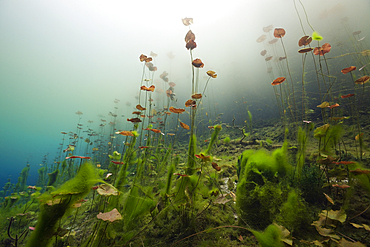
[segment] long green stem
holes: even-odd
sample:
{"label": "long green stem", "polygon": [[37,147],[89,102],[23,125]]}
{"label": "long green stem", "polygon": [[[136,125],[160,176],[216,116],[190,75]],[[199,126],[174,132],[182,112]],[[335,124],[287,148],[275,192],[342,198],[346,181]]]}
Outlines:
{"label": "long green stem", "polygon": [[[295,96],[294,85],[290,70],[288,62],[288,59],[285,59],[289,76],[290,78],[292,89],[293,102],[294,112],[292,112],[291,107],[289,108],[293,118],[296,123],[297,121],[296,117],[297,111],[295,100]],[[282,38],[280,38],[284,52],[285,56],[287,57],[286,49],[285,48]],[[290,101],[289,104],[290,106]]]}

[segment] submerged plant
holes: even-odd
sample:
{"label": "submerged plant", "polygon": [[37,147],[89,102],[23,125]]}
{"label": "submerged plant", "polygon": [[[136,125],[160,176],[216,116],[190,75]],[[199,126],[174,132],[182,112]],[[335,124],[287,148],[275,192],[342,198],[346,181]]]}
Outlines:
{"label": "submerged plant", "polygon": [[262,149],[258,151],[250,150],[246,150],[239,158],[237,168],[239,182],[237,186],[236,197],[236,207],[242,222],[248,224],[254,228],[263,229],[272,223],[283,201],[283,193],[284,187],[282,183],[292,171],[292,167],[288,164],[286,156],[287,148],[287,144],[284,144],[283,148],[275,150],[272,154]]}
{"label": "submerged plant", "polygon": [[58,221],[67,213],[72,209],[72,205],[77,201],[84,198],[88,193],[93,185],[99,181],[97,172],[91,163],[85,162],[81,167],[75,178],[68,181],[56,190],[50,193],[47,192],[40,196],[40,212],[35,230],[28,241],[26,247],[50,246],[52,237],[55,234]]}

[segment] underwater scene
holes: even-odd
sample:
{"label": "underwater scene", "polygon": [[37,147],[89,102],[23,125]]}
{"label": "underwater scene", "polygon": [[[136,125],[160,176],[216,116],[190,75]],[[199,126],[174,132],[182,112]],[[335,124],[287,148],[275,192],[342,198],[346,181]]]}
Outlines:
{"label": "underwater scene", "polygon": [[351,247],[370,246],[370,28],[370,0],[329,0],[193,1],[181,2],[168,0],[131,2],[112,0],[62,0],[4,1],[0,3],[0,231],[0,246],[4,247],[197,246],[251,246],[274,247],[292,246]]}

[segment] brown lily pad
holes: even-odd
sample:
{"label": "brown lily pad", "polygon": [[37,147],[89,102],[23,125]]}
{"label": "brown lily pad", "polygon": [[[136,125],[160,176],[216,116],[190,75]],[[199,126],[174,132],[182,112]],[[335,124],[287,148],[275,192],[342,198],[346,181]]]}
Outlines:
{"label": "brown lily pad", "polygon": [[117,220],[121,220],[122,219],[122,215],[120,214],[116,208],[115,208],[109,212],[103,213],[100,212],[97,216],[97,218],[102,220],[104,221],[108,221],[113,222]]}

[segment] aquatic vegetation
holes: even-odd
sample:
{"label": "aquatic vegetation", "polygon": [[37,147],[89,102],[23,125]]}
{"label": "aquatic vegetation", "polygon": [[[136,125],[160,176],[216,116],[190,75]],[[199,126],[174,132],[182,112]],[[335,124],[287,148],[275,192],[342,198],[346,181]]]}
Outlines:
{"label": "aquatic vegetation", "polygon": [[285,36],[286,32],[283,28],[275,28],[274,31],[274,33],[273,33],[276,38],[281,38]]}
{"label": "aquatic vegetation", "polygon": [[197,68],[203,68],[204,66],[203,61],[202,63],[201,59],[198,58],[192,61],[192,65]]}
{"label": "aquatic vegetation", "polygon": [[299,39],[298,46],[305,46],[309,45],[312,41],[313,38],[307,35],[303,36],[300,40]]}
{"label": "aquatic vegetation", "polygon": [[342,69],[341,72],[344,74],[346,74],[357,69],[356,68],[355,66],[350,66],[350,67]]}
{"label": "aquatic vegetation", "polygon": [[311,220],[306,205],[304,201],[298,193],[294,190],[289,192],[288,197],[286,202],[281,205],[280,214],[277,221],[291,231],[292,234],[299,229],[299,228],[309,224]]}
{"label": "aquatic vegetation", "polygon": [[264,150],[255,151],[247,150],[239,157],[237,171],[238,169],[238,177],[239,181],[236,194],[237,195],[236,206],[240,217],[254,228],[263,229],[271,224],[282,203],[282,192],[281,183],[285,177],[289,175],[292,169],[292,167],[287,163],[286,154],[286,146],[281,149],[278,149],[271,154]]}
{"label": "aquatic vegetation", "polygon": [[370,76],[364,76],[362,77],[361,77],[356,80],[355,81],[356,84],[361,85],[365,84],[365,83],[369,82],[370,78]]}
{"label": "aquatic vegetation", "polygon": [[141,90],[146,91],[154,92],[155,86],[153,85],[149,86],[151,87],[141,86]]}
{"label": "aquatic vegetation", "polygon": [[303,48],[297,51],[300,53],[305,53],[309,52],[313,50],[314,49],[310,47],[308,48]]}
{"label": "aquatic vegetation", "polygon": [[[43,161],[35,184],[28,185],[29,167],[25,167],[14,185],[9,179],[1,191],[2,213],[11,220],[2,224],[3,229],[10,228],[8,236],[13,244],[17,238],[27,242],[27,246],[101,246],[148,245],[157,239],[159,245],[167,246],[179,244],[189,245],[190,238],[197,236],[194,245],[206,245],[215,239],[221,243],[240,245],[258,241],[261,246],[283,246],[283,242],[289,245],[314,244],[313,239],[323,237],[329,242],[345,243],[344,237],[334,234],[342,230],[340,224],[347,223],[362,210],[351,206],[359,201],[359,193],[370,191],[369,173],[366,146],[368,142],[365,117],[367,113],[365,92],[370,77],[366,75],[368,54],[363,37],[348,32],[356,45],[348,55],[360,69],[340,61],[346,54],[334,57],[340,50],[336,41],[331,40],[330,34],[324,34],[329,43],[319,44],[322,38],[309,23],[307,13],[300,1],[308,25],[313,31],[311,38],[304,30],[305,25],[294,2],[303,33],[295,37],[303,37],[293,43],[301,48],[288,47],[282,42],[291,39],[289,29],[275,28],[271,25],[262,28],[264,33],[256,41],[263,46],[259,59],[266,64],[270,85],[276,99],[276,107],[262,99],[258,103],[244,94],[242,101],[235,97],[235,108],[217,115],[217,105],[229,108],[228,104],[220,100],[231,97],[214,97],[210,80],[217,78],[224,82],[212,68],[211,62],[204,63],[192,53],[198,52],[202,45],[190,28],[193,18],[185,18],[181,21],[186,27],[184,52],[189,52],[189,59],[185,61],[190,75],[187,80],[171,81],[180,77],[174,68],[163,68],[160,75],[155,74],[162,65],[156,62],[157,54],[151,51],[150,56],[141,54],[136,62],[142,67],[141,81],[134,85],[137,93],[132,95],[135,100],[127,100],[124,115],[117,110],[120,100],[115,98],[113,102],[115,107],[107,116],[99,115],[99,123],[81,122],[83,113],[78,110],[78,121],[76,130],[69,132],[62,131],[62,140],[55,159],[51,162]],[[282,124],[275,121],[268,122],[261,120],[264,104],[273,114],[279,112]],[[168,52],[165,57],[171,63],[177,63],[173,52]],[[297,56],[303,62],[289,66]],[[356,97],[360,90],[357,85],[362,85],[362,98]],[[35,227],[36,218],[26,214],[40,214]],[[347,73],[351,75],[352,85],[348,82]],[[338,228],[331,228],[334,221]],[[313,47],[312,40],[319,41]],[[295,51],[295,57],[288,54]],[[355,225],[362,229],[364,225]],[[312,56],[312,64],[308,61]]]}
{"label": "aquatic vegetation", "polygon": [[223,141],[225,144],[229,144],[231,140],[229,136],[228,136],[224,138]]}
{"label": "aquatic vegetation", "polygon": [[262,35],[255,41],[258,43],[260,43],[264,41],[267,37],[266,35]]}
{"label": "aquatic vegetation", "polygon": [[320,41],[324,38],[317,33],[319,32],[314,31],[312,34],[312,39],[316,41]]}
{"label": "aquatic vegetation", "polygon": [[300,179],[302,174],[303,167],[305,163],[306,150],[307,146],[307,136],[306,131],[305,131],[300,127],[299,126],[298,133],[298,147],[296,167],[296,175],[298,179]]}
{"label": "aquatic vegetation", "polygon": [[279,77],[275,79],[271,84],[271,85],[276,86],[274,85],[279,85],[285,81],[287,79],[284,77]]}
{"label": "aquatic vegetation", "polygon": [[121,214],[119,213],[117,209],[114,209],[109,212],[103,213],[100,212],[97,216],[97,218],[102,220],[104,221],[108,221],[113,222],[117,220],[121,220],[122,218]]}
{"label": "aquatic vegetation", "polygon": [[316,47],[313,52],[315,54],[313,55],[318,55],[323,56],[327,53],[329,53],[331,49],[331,45],[328,43],[323,44],[321,47]]}
{"label": "aquatic vegetation", "polygon": [[98,182],[98,177],[96,172],[92,165],[88,163],[84,163],[81,167],[75,178],[72,179],[67,182],[58,189],[50,193],[46,193],[40,196],[41,210],[35,229],[27,243],[26,247],[37,246],[48,246],[51,244],[51,240],[55,230],[55,226],[60,218],[64,216],[75,202],[85,197],[90,190],[91,186]]}
{"label": "aquatic vegetation", "polygon": [[281,242],[281,232],[279,228],[275,225],[271,224],[266,228],[264,232],[252,231],[252,232],[259,242],[259,244],[263,247],[281,247],[285,245]]}
{"label": "aquatic vegetation", "polygon": [[182,21],[185,26],[188,26],[192,24],[193,22],[193,18],[183,18]]}

